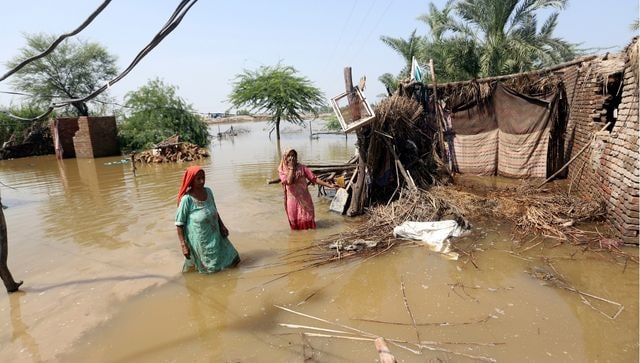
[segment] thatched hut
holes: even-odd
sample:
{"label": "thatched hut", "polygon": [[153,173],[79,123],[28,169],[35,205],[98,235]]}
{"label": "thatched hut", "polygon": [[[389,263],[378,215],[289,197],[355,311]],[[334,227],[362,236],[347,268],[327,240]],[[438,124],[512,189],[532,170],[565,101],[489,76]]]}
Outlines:
{"label": "thatched hut", "polygon": [[539,183],[557,178],[569,178],[572,189],[587,202],[604,202],[606,217],[619,236],[630,242],[638,243],[638,184],[640,159],[638,149],[638,43],[636,37],[622,53],[585,57],[549,68],[518,74],[437,85],[412,82],[402,83],[397,93],[381,102],[376,109],[376,119],[358,129],[358,166],[348,210],[351,215],[361,213],[365,207],[384,201],[388,204],[397,196],[400,189],[425,189],[432,185],[447,183],[454,174],[495,175],[524,179],[539,179]]}

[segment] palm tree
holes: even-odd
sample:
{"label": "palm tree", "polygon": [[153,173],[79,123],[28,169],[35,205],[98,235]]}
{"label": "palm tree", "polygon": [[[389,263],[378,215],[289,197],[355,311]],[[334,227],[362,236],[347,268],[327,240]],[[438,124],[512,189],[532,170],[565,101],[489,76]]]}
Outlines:
{"label": "palm tree", "polygon": [[325,105],[325,101],[322,93],[318,88],[314,87],[308,79],[296,75],[298,70],[290,66],[279,64],[275,66],[263,66],[255,71],[244,70],[242,74],[237,75],[232,91],[229,97],[231,102],[236,108],[247,107],[254,111],[265,111],[272,114],[271,124],[272,128],[270,132],[276,129],[278,141],[280,139],[280,133],[279,128],[281,119],[296,124],[303,124],[305,115],[311,113],[317,116],[317,108]]}
{"label": "palm tree", "polygon": [[[428,26],[430,32],[423,37],[417,36],[415,29],[407,40],[381,36],[382,41],[404,57],[407,63],[400,76],[408,74],[410,62],[413,56],[423,63],[427,63],[429,59],[433,59],[438,79],[445,81],[453,81],[521,72],[555,64],[574,58],[578,52],[575,45],[553,36],[558,20],[558,12],[552,13],[541,26],[539,31],[537,14],[544,9],[564,9],[568,0],[448,0],[440,11],[433,3],[429,3],[429,11],[417,18]],[[384,80],[389,80],[388,76],[384,74]]]}
{"label": "palm tree", "polygon": [[416,34],[418,30],[414,29],[406,40],[402,38],[396,38],[385,36],[381,36],[381,41],[387,45],[403,57],[406,65],[402,70],[398,78],[402,78],[408,76],[410,71],[413,57],[419,55],[424,44],[424,39]]}
{"label": "palm tree", "polygon": [[545,8],[561,9],[565,7],[568,0],[462,0],[455,5],[457,14],[464,22],[464,26],[454,27],[459,32],[470,38],[476,38],[480,48],[480,67],[482,76],[491,76],[510,73],[516,73],[557,63],[573,58],[576,54],[576,49],[574,45],[551,35],[557,26],[558,12],[552,13],[537,32],[537,13]]}
{"label": "palm tree", "polygon": [[455,0],[448,0],[440,12],[434,3],[429,3],[429,12],[418,17],[417,19],[425,23],[430,29],[431,40],[435,42],[441,41],[443,35],[447,30],[451,30],[455,23],[452,16],[453,5],[455,4]]}
{"label": "palm tree", "polygon": [[479,52],[476,40],[465,35],[472,33],[464,28],[464,24],[455,20],[454,13],[456,0],[448,0],[442,10],[438,9],[434,3],[429,3],[429,12],[416,18],[425,23],[429,29],[429,33],[425,36],[421,52],[417,56],[418,61],[425,64],[432,60],[439,80],[444,81],[451,81],[474,78],[478,76],[479,70]]}

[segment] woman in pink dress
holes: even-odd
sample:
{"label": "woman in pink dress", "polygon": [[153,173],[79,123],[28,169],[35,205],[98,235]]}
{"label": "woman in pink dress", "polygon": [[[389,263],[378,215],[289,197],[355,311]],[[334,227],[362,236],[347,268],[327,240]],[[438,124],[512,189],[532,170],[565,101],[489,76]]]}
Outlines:
{"label": "woman in pink dress", "polygon": [[330,188],[337,188],[336,184],[326,182],[316,177],[312,171],[307,166],[298,163],[297,152],[293,149],[288,149],[283,155],[278,169],[279,175],[284,191],[284,204],[291,230],[315,229],[316,227],[313,201],[307,187],[307,181]]}

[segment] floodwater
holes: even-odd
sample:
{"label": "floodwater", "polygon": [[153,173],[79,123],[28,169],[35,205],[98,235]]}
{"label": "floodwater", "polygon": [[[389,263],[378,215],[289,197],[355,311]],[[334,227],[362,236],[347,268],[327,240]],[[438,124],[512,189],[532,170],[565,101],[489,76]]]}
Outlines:
{"label": "floodwater", "polygon": [[[518,254],[512,253],[515,238],[500,220],[476,225],[472,234],[452,243],[475,244],[475,265],[466,258],[451,260],[422,246],[401,246],[374,258],[338,262],[315,268],[300,269],[300,263],[289,260],[286,255],[360,222],[328,211],[330,200],[315,196],[318,230],[290,232],[283,208],[281,186],[265,182],[275,177],[280,152],[275,141],[269,139],[262,122],[233,125],[251,131],[232,138],[215,141],[211,147],[212,157],[200,162],[207,174],[207,185],[213,188],[220,213],[243,260],[237,268],[209,276],[180,273],[182,261],[174,224],[175,196],[186,164],[142,166],[133,174],[131,166],[117,157],[88,160],[70,159],[59,162],[48,156],[0,162],[0,184],[9,233],[9,265],[16,278],[25,280],[22,292],[10,295],[0,294],[0,362],[274,362],[303,361],[334,362],[370,362],[379,359],[371,338],[377,336],[409,342],[388,346],[399,361],[413,362],[436,361],[638,362],[638,265],[609,255],[546,242]],[[327,134],[311,140],[308,131],[286,124],[282,128],[282,147],[296,147],[302,162],[340,163],[353,155],[354,138]],[[534,267],[551,267],[583,295],[548,285],[526,272]],[[427,343],[420,356],[412,344],[419,340]],[[535,236],[527,236],[518,242],[524,245]],[[347,335],[356,339],[335,338]],[[636,249],[625,251],[637,255]]]}

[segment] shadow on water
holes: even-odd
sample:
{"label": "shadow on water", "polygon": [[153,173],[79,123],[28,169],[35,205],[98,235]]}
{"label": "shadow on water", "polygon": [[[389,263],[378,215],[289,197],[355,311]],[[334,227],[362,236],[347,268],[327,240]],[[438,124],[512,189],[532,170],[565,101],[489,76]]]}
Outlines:
{"label": "shadow on water", "polygon": [[165,276],[161,275],[147,274],[149,275],[119,276],[115,276],[98,278],[67,281],[61,283],[39,286],[31,287],[31,286],[22,288],[21,291],[25,293],[29,293],[44,292],[53,289],[75,285],[94,285],[100,282],[109,282],[128,281],[140,279],[158,279],[163,280],[166,282],[173,281]]}

